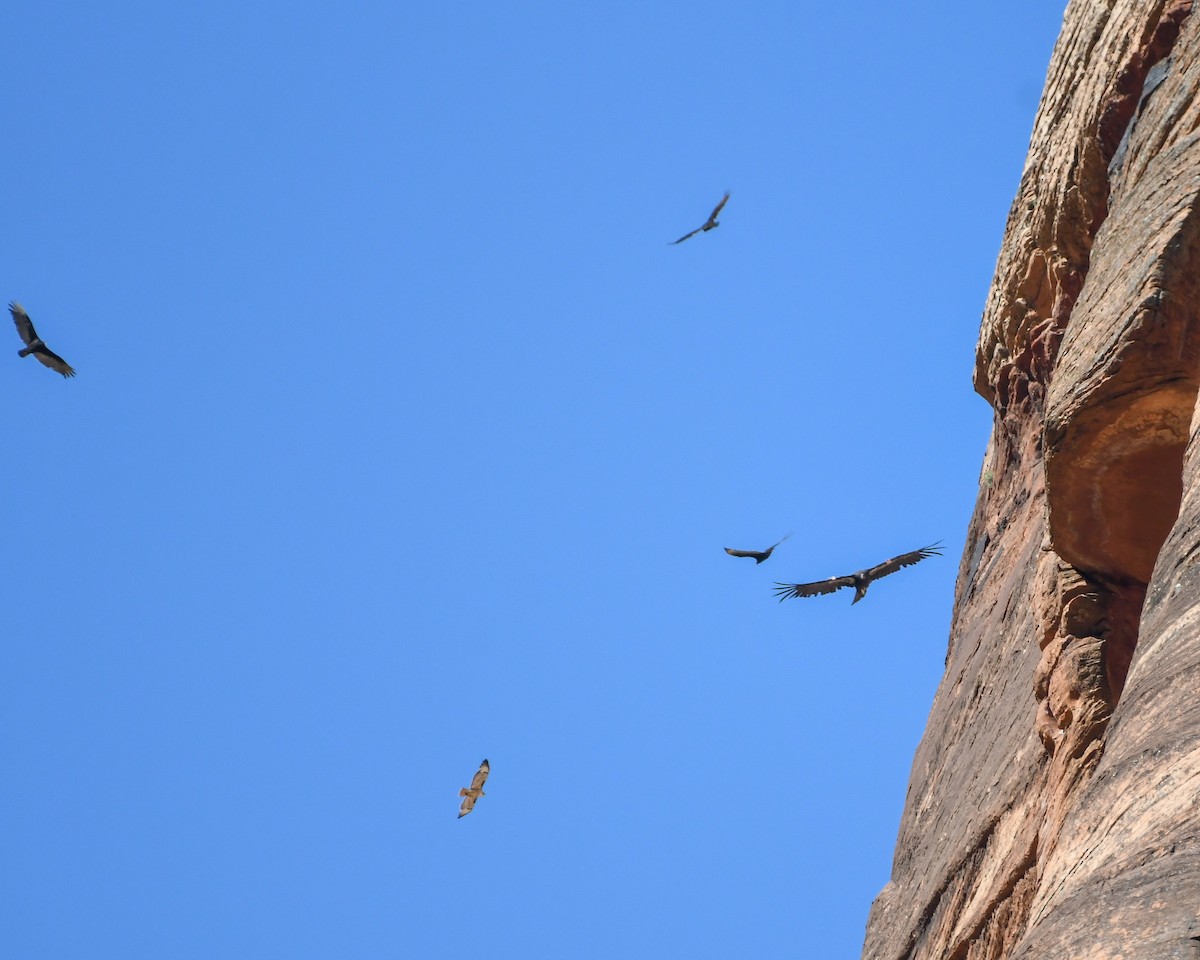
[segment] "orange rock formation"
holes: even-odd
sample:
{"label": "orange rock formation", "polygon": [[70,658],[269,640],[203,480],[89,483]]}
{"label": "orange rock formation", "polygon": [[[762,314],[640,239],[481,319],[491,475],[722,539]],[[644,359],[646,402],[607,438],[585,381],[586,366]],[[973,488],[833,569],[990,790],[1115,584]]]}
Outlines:
{"label": "orange rock formation", "polygon": [[1157,960],[1200,957],[1200,333],[1200,24],[1189,0],[1071,0],[1051,63],[1022,180],[1009,219],[983,320],[976,361],[975,389],[995,406],[994,427],[958,583],[946,668],[914,765],[890,881],[872,907],[863,956],[875,960],[1020,958]]}

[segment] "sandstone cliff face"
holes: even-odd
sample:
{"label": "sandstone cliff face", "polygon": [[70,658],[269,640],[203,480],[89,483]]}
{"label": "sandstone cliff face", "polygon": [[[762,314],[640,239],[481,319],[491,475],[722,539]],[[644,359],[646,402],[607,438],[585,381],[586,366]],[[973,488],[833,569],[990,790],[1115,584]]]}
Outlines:
{"label": "sandstone cliff face", "polygon": [[995,422],[959,579],[946,667],[914,765],[891,878],[872,908],[863,957],[896,958],[1200,958],[1200,363],[1200,22],[1189,0],[1072,0],[1067,9],[983,318],[975,375],[976,390],[995,406]]}

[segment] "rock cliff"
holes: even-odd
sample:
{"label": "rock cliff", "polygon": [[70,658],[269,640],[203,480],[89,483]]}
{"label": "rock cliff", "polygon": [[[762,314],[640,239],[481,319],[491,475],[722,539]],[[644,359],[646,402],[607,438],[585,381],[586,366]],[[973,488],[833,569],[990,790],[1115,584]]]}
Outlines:
{"label": "rock cliff", "polygon": [[890,880],[872,906],[863,955],[871,960],[1021,958],[1200,958],[1200,319],[1200,22],[1189,0],[1070,0],[1050,65],[1027,159],[984,312],[976,360],[975,387],[995,408],[994,426],[958,582],[944,675],[914,762]]}

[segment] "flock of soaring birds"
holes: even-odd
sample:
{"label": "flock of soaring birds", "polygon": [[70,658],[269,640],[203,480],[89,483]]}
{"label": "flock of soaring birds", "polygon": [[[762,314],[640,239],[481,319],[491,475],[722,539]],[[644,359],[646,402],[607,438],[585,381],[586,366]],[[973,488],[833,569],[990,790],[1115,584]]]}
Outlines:
{"label": "flock of soaring birds", "polygon": [[[780,601],[789,598],[818,596],[832,593],[844,587],[853,587],[855,592],[851,604],[855,604],[864,598],[871,583],[931,556],[941,556],[940,542],[889,559],[854,573],[806,583],[788,583],[776,582],[774,592]],[[459,819],[471,812],[480,797],[485,796],[483,786],[490,772],[489,761],[484,759],[472,779],[470,786],[461,788],[458,795],[462,798]],[[718,217],[730,198],[730,193],[726,192],[702,225],[670,243],[676,245],[719,226]],[[756,566],[767,560],[776,548],[788,538],[790,534],[763,550],[744,550],[725,547],[725,552],[733,557],[754,559]]]}
{"label": "flock of soaring birds", "polygon": [[[855,593],[852,605],[865,597],[867,589],[872,582],[933,555],[941,555],[940,543],[897,556],[869,568],[850,574],[813,582],[788,584],[777,582],[775,592],[780,601],[790,597],[807,597],[828,594],[844,587],[855,587]],[[679,244],[697,234],[709,231],[719,226],[718,217],[731,195],[727,190],[723,197],[713,209],[705,223],[671,243]],[[785,541],[786,537],[762,551],[725,548],[726,553],[735,557],[755,559],[756,566],[769,558],[776,547]]]}
{"label": "flock of soaring birds", "polygon": [[[853,587],[855,591],[852,605],[864,598],[871,583],[931,556],[941,555],[940,544],[934,544],[892,558],[854,573],[806,583],[776,583],[774,592],[780,601],[788,598],[818,596],[832,593],[844,587]],[[17,352],[20,357],[32,355],[44,365],[68,378],[75,376],[75,371],[66,361],[49,349],[37,333],[29,316],[19,303],[11,301],[9,308],[18,333],[25,347]],[[461,788],[459,794],[463,798],[458,816],[462,817],[472,811],[478,798],[484,796],[483,786],[490,772],[489,762],[484,759],[468,787]],[[679,244],[697,234],[709,231],[719,226],[718,216],[731,196],[726,192],[704,224],[671,243]],[[784,538],[761,551],[725,548],[725,552],[734,557],[754,559],[756,566],[769,558],[774,550],[789,537]]]}
{"label": "flock of soaring birds", "polygon": [[[775,594],[780,601],[788,598],[818,596],[832,593],[844,587],[853,587],[855,591],[851,605],[863,599],[871,583],[931,556],[941,556],[941,542],[890,558],[875,565],[853,573],[807,583],[775,583]],[[461,788],[459,794],[462,800],[458,817],[463,817],[472,811],[478,799],[484,795],[483,786],[490,772],[489,761],[484,759],[472,779],[470,786]],[[710,214],[705,223],[671,243],[675,245],[683,242],[698,234],[707,232],[719,226],[718,217],[731,196],[727,191]],[[763,550],[744,550],[725,547],[725,552],[733,557],[754,559],[756,566],[769,558],[775,549],[788,538],[790,534]],[[30,344],[29,339],[23,331],[21,336]]]}
{"label": "flock of soaring birds", "polygon": [[[828,594],[844,587],[855,587],[855,593],[852,605],[865,597],[867,589],[872,582],[933,555],[941,555],[940,542],[892,558],[876,565],[850,574],[813,582],[788,584],[777,582],[775,592],[780,601],[790,597],[807,597]],[[706,232],[719,226],[718,216],[730,198],[730,194],[727,190],[703,225],[670,243],[678,244],[700,233]],[[769,558],[776,548],[791,534],[762,551],[725,548],[726,553],[734,557],[754,559],[756,566]],[[485,760],[483,769],[485,778],[487,764]]]}

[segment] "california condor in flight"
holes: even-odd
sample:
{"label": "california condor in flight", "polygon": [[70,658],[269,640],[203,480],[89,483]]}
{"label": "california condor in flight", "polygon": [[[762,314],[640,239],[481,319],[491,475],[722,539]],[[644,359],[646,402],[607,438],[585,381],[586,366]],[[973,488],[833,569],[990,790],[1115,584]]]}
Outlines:
{"label": "california condor in flight", "polygon": [[941,554],[941,548],[939,543],[897,556],[872,567],[852,574],[809,583],[797,584],[776,583],[775,593],[780,601],[790,597],[805,597],[828,594],[844,587],[855,587],[855,594],[852,604],[856,603],[864,597],[870,584],[876,580],[896,572],[904,567],[915,564],[928,557]]}

